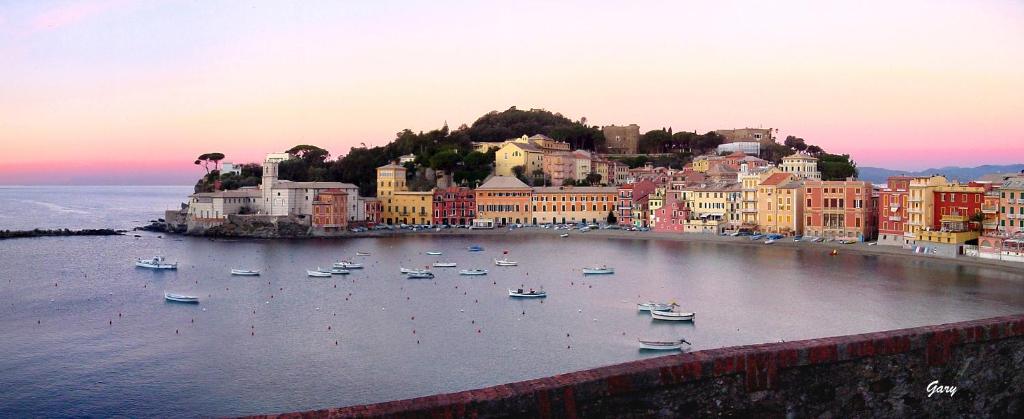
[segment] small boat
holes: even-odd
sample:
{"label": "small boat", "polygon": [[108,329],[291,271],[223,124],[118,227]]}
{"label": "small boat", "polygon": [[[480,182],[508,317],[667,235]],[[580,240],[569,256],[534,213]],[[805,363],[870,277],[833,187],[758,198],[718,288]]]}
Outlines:
{"label": "small boat", "polygon": [[469,270],[464,269],[459,271],[460,276],[461,275],[485,275],[489,272],[488,271],[484,269],[467,269]]}
{"label": "small boat", "polygon": [[162,256],[154,256],[153,258],[147,259],[137,258],[135,262],[135,266],[144,268],[153,269],[177,269],[177,263],[167,263]]}
{"label": "small boat", "polygon": [[566,238],[569,237],[569,234],[567,233],[562,233],[564,234],[560,234],[561,239],[562,238]]}
{"label": "small boat", "polygon": [[184,295],[165,292],[165,299],[169,301],[177,302],[190,303],[198,303],[200,299],[196,296]]}
{"label": "small boat", "polygon": [[258,270],[231,269],[231,275],[242,276],[256,276],[260,275],[260,271]]}
{"label": "small boat", "polygon": [[525,291],[522,289],[512,290],[514,289],[508,289],[508,293],[510,297],[521,298],[546,298],[546,292],[542,290],[537,291],[532,289]]}
{"label": "small boat", "polygon": [[517,266],[519,262],[509,260],[506,258],[502,259],[495,259],[494,262],[496,266]]}
{"label": "small boat", "polygon": [[356,256],[368,256],[372,255],[368,252],[364,252],[358,251],[356,252]]}
{"label": "small boat", "polygon": [[677,304],[671,304],[652,302],[647,302],[645,303],[638,303],[637,306],[638,311],[671,311]]}
{"label": "small boat", "polygon": [[432,272],[423,270],[414,270],[407,273],[407,277],[410,278],[422,279],[429,278],[434,278],[434,274]]}
{"label": "small boat", "polygon": [[456,267],[458,263],[454,262],[435,262],[431,265],[434,267]]}
{"label": "small boat", "polygon": [[614,269],[606,266],[602,266],[600,267],[590,267],[582,269],[583,274],[587,275],[606,274],[614,274]]}
{"label": "small boat", "polygon": [[332,267],[329,272],[330,274],[335,275],[346,275],[351,273],[348,269],[336,267]]}
{"label": "small boat", "polygon": [[479,252],[484,250],[484,248],[482,246],[478,245],[472,245],[467,248],[469,252]]}
{"label": "small boat", "polygon": [[424,253],[427,255],[432,255],[434,256],[438,255],[442,255],[442,252],[440,251],[428,251]]}
{"label": "small boat", "polygon": [[307,270],[307,275],[310,277],[331,277],[331,274],[332,275],[330,271],[324,271],[319,268],[316,269],[318,270]]}
{"label": "small boat", "polygon": [[696,313],[690,312],[660,311],[651,311],[651,315],[652,319],[658,320],[675,321],[692,321]]}
{"label": "small boat", "polygon": [[775,243],[777,241],[774,239],[769,239],[764,242],[764,244],[770,245]]}
{"label": "small boat", "polygon": [[400,267],[400,273],[405,274],[407,274],[415,270],[415,269]]}
{"label": "small boat", "polygon": [[690,343],[684,339],[681,339],[673,341],[658,341],[638,339],[640,345],[640,349],[653,350],[676,350],[681,349],[683,343],[690,345]]}
{"label": "small boat", "polygon": [[337,268],[350,269],[362,269],[363,265],[359,263],[355,263],[351,261],[341,261],[333,264],[333,266]]}

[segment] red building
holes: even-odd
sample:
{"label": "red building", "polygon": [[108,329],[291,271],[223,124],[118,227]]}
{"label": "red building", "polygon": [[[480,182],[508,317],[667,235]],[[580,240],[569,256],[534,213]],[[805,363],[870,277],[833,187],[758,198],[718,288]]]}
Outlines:
{"label": "red building", "polygon": [[620,186],[618,189],[617,206],[615,214],[619,225],[633,225],[632,215],[636,202],[641,199],[645,198],[654,191],[657,185],[654,181],[647,179],[643,179],[638,181]]}
{"label": "red building", "polygon": [[341,231],[346,230],[348,217],[347,206],[348,192],[340,189],[326,189],[317,194],[312,204],[313,213],[312,216],[312,226],[327,231]]}
{"label": "red building", "polygon": [[452,186],[444,189],[435,189],[433,197],[433,225],[471,225],[475,216],[475,210],[476,208],[474,191],[467,187]]}
{"label": "red building", "polygon": [[915,178],[906,176],[893,176],[888,178],[887,187],[880,189],[879,202],[878,239],[879,244],[894,245],[910,245],[914,237],[906,237],[907,210],[910,181]]}
{"label": "red building", "polygon": [[374,197],[368,197],[364,198],[360,198],[364,201],[364,208],[367,226],[372,227],[381,223],[382,205],[380,200]]}
{"label": "red building", "polygon": [[681,233],[685,231],[685,224],[690,212],[685,203],[677,200],[675,193],[667,193],[662,206],[654,211],[654,218],[651,222],[653,231],[660,232],[677,232]]}
{"label": "red building", "polygon": [[964,218],[971,224],[971,228],[977,228],[977,223],[970,221],[975,215],[982,212],[982,206],[985,201],[985,187],[980,184],[972,182],[966,185],[949,185],[936,188],[933,192],[933,221],[932,230],[940,230],[944,216],[948,220],[952,218]]}
{"label": "red building", "polygon": [[844,181],[817,181],[807,180],[804,185],[804,235],[840,239],[850,239],[864,241],[873,239],[877,233],[877,224],[878,219],[877,198],[873,196],[873,187],[870,182],[850,180]]}

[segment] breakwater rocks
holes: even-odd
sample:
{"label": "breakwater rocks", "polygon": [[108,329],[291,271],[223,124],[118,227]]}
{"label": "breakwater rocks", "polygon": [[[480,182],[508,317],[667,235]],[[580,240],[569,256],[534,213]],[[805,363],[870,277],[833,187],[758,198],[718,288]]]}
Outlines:
{"label": "breakwater rocks", "polygon": [[279,217],[252,215],[235,216],[228,216],[227,222],[218,222],[207,224],[200,222],[189,222],[186,234],[199,236],[216,237],[247,238],[296,238],[311,237],[312,233],[307,220],[291,217]]}
{"label": "breakwater rocks", "polygon": [[979,320],[838,337],[713,349],[649,359],[486,388],[400,401],[279,415],[286,418],[399,417],[407,418],[604,417],[908,417],[1020,417],[1024,412],[1024,333],[1024,314]]}
{"label": "breakwater rocks", "polygon": [[122,235],[126,232],[124,230],[104,229],[83,229],[79,230],[61,229],[34,229],[32,230],[0,230],[0,240],[4,239],[25,238],[41,237],[64,236],[103,236]]}

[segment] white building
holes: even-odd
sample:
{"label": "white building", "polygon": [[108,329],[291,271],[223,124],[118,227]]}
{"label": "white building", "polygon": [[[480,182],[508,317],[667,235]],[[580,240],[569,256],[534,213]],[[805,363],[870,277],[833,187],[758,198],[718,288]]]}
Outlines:
{"label": "white building", "polygon": [[760,156],[761,144],[758,142],[736,142],[732,143],[727,143],[717,146],[717,154],[730,154],[739,151],[752,156]]}
{"label": "white building", "polygon": [[231,174],[241,175],[241,165],[237,165],[230,162],[225,162],[221,164],[220,174],[222,174],[233,173]]}
{"label": "white building", "polygon": [[400,156],[399,159],[399,163],[400,165],[404,165],[405,163],[412,162],[416,159],[416,155],[411,153],[409,154]]}
{"label": "white building", "polygon": [[821,180],[821,174],[818,170],[817,165],[818,159],[812,156],[802,153],[797,153],[792,155],[784,157],[782,163],[779,167],[783,172],[792,174],[797,177],[810,180]]}
{"label": "white building", "polygon": [[187,215],[188,219],[197,220],[225,220],[228,215],[237,214],[247,211],[256,212],[261,195],[260,191],[255,188],[242,188],[237,190],[197,193],[190,195]]}
{"label": "white building", "polygon": [[348,215],[349,221],[365,221],[365,209],[358,195],[358,187],[352,184],[339,182],[295,182],[284,180],[278,180],[278,165],[292,156],[284,153],[274,153],[267,155],[263,165],[263,173],[261,187],[261,196],[262,200],[259,204],[259,213],[274,216],[303,216],[307,217],[313,215],[313,203],[316,197],[321,191],[329,189],[340,189],[346,191],[348,195]]}

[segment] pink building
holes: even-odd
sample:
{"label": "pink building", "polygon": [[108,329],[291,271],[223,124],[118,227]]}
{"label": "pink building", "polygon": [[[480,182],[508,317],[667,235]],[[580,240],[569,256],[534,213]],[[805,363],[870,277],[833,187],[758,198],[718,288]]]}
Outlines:
{"label": "pink building", "polygon": [[685,231],[685,227],[686,221],[689,217],[689,209],[687,209],[685,202],[678,201],[675,193],[667,193],[662,207],[654,210],[654,218],[651,222],[653,231],[660,232],[677,232],[681,233]]}
{"label": "pink building", "polygon": [[637,182],[621,185],[618,189],[617,205],[615,214],[619,225],[633,225],[633,212],[636,201],[647,196],[654,191],[657,185],[651,180],[644,179]]}
{"label": "pink building", "polygon": [[844,181],[815,181],[811,180],[804,183],[804,235],[841,239],[852,239],[864,241],[873,239],[877,234],[877,198],[874,194],[873,186],[870,182],[850,180]]}

